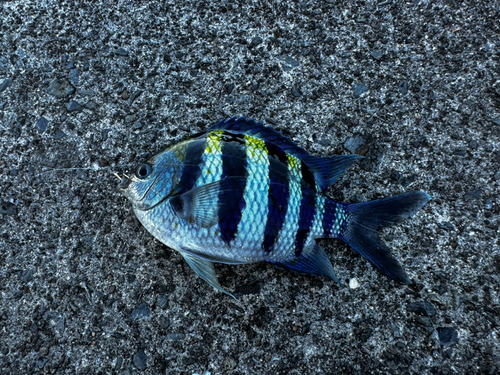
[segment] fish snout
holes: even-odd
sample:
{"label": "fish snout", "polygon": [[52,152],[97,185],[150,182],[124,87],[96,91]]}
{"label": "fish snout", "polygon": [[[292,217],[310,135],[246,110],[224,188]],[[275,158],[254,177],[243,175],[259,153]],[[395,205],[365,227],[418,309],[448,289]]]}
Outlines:
{"label": "fish snout", "polygon": [[125,177],[123,177],[121,181],[117,187],[117,189],[120,193],[124,194],[131,182],[131,181],[129,178]]}

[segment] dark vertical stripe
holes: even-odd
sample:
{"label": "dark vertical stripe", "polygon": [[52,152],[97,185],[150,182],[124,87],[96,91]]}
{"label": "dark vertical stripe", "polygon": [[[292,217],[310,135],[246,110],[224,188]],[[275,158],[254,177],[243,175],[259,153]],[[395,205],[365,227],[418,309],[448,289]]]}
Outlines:
{"label": "dark vertical stripe", "polygon": [[298,230],[295,239],[295,256],[298,257],[302,254],[304,247],[306,241],[314,221],[316,200],[315,183],[314,176],[310,170],[304,162],[301,162],[302,179],[301,184],[302,196],[300,209]]}
{"label": "dark vertical stripe", "polygon": [[274,144],[266,142],[266,148],[268,153],[269,163],[269,179],[270,185],[268,191],[268,213],[262,246],[263,250],[268,253],[272,252],[274,249],[276,238],[283,226],[288,208],[289,195],[288,174],[288,159],[286,153],[280,148]]}
{"label": "dark vertical stripe", "polygon": [[279,161],[286,166],[287,166],[288,162],[288,158],[284,150],[275,144],[270,142],[265,141],[265,145],[270,159],[274,159],[278,161]]}
{"label": "dark vertical stripe", "polygon": [[315,191],[316,189],[316,181],[313,173],[309,167],[301,160],[301,166],[302,180],[306,182],[306,183],[311,189]]}
{"label": "dark vertical stripe", "polygon": [[335,222],[336,218],[336,202],[332,201],[327,198],[325,202],[325,206],[323,218],[322,222],[323,232],[323,236],[326,237],[330,237],[331,235],[331,231],[332,227]]}
{"label": "dark vertical stripe", "polygon": [[187,143],[187,147],[184,160],[182,164],[183,166],[182,172],[179,184],[177,189],[176,194],[181,194],[186,192],[194,188],[196,182],[202,173],[201,166],[203,159],[204,150],[206,145],[206,138],[203,139],[193,140]]}
{"label": "dark vertical stripe", "polygon": [[[219,212],[218,210],[219,226],[223,241],[229,244],[235,237],[238,225],[242,216],[242,212],[246,205],[244,198],[244,192],[248,173],[246,155],[244,135],[225,133],[221,139],[222,145],[222,164],[223,164],[219,195]],[[242,177],[240,178],[228,178],[230,177]]]}

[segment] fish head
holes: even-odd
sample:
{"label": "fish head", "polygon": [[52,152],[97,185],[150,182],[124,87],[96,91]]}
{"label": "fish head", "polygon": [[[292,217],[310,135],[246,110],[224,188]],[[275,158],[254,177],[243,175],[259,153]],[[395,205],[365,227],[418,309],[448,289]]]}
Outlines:
{"label": "fish head", "polygon": [[171,149],[167,149],[161,153],[157,154],[146,162],[138,166],[134,174],[129,177],[125,177],[117,187],[118,191],[130,200],[135,208],[141,210],[148,210],[157,206],[167,199],[173,192],[179,180],[180,170],[180,163],[177,153]]}

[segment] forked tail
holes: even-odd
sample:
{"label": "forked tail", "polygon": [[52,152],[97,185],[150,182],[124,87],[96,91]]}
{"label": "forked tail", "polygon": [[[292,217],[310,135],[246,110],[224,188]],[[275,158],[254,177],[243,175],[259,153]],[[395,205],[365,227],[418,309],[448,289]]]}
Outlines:
{"label": "forked tail", "polygon": [[399,263],[392,255],[388,247],[383,243],[376,231],[392,225],[402,220],[411,216],[426,204],[432,198],[427,194],[420,191],[414,191],[379,200],[354,204],[348,204],[344,206],[346,211],[345,223],[337,236],[348,244],[354,249],[371,262],[386,275],[395,280],[405,284],[411,284],[412,282]]}

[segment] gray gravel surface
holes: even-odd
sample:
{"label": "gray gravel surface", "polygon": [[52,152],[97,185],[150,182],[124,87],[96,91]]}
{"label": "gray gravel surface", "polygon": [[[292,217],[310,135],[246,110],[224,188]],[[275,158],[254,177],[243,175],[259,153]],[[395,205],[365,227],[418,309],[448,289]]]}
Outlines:
{"label": "gray gravel surface", "polygon": [[[0,373],[5,374],[352,374],[432,374],[499,373],[499,300],[500,68],[500,5],[498,1],[245,1],[24,1],[0,1]],[[111,172],[128,173],[143,159],[223,118],[243,114],[266,121],[315,155],[360,153],[366,157],[328,191],[336,199],[349,202],[365,201],[421,188],[434,199],[412,219],[384,232],[384,238],[416,284],[410,288],[392,282],[339,240],[322,240],[338,275],[347,283],[356,277],[360,288],[338,287],[333,281],[279,270],[264,264],[215,267],[223,285],[238,296],[237,301],[214,290],[196,276],[180,256],[151,237],[135,219],[129,203],[114,190],[118,180]]]}

